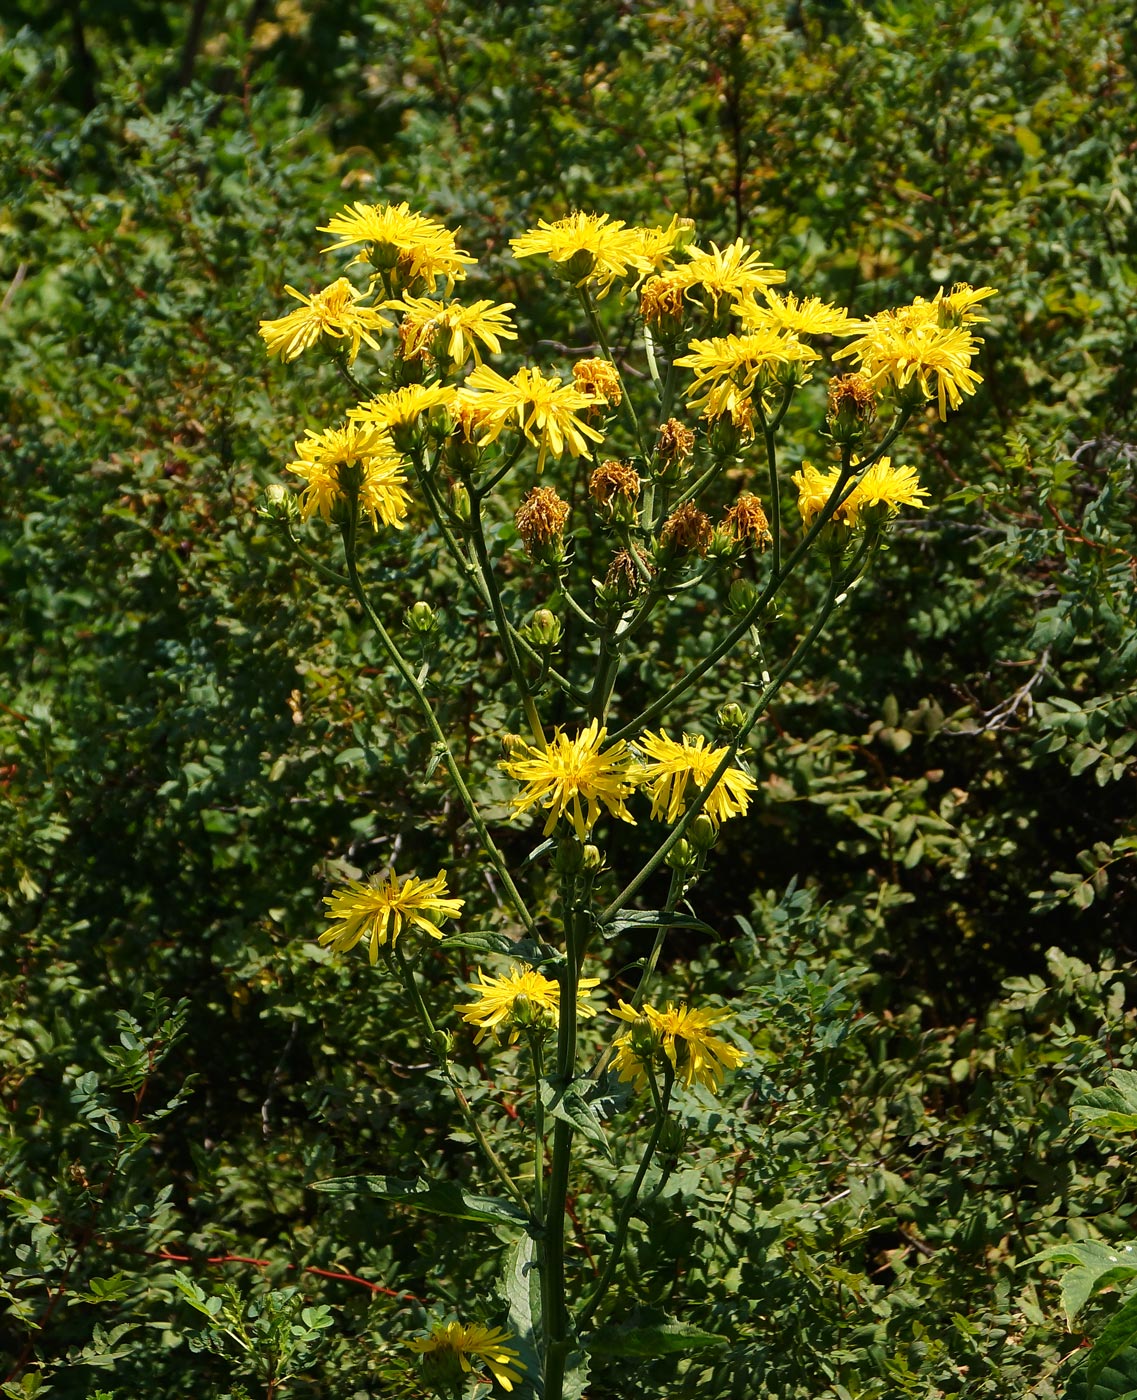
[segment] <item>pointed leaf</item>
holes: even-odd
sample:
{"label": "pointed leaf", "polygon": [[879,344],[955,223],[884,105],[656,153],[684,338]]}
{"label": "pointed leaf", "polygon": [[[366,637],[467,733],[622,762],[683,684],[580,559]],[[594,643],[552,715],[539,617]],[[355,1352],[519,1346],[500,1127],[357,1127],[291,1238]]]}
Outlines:
{"label": "pointed leaf", "polygon": [[440,1215],[477,1222],[506,1222],[524,1225],[528,1223],[528,1215],[512,1202],[468,1192],[453,1182],[402,1179],[388,1176],[359,1175],[314,1182],[311,1189],[330,1195],[365,1195],[413,1206]]}
{"label": "pointed leaf", "polygon": [[678,911],[656,910],[634,910],[620,913],[605,927],[606,936],[613,937],[630,930],[648,930],[662,927],[691,929],[707,933],[717,938],[718,934],[714,928],[690,914]]}
{"label": "pointed leaf", "polygon": [[550,1079],[543,1079],[541,1086],[542,1101],[547,1112],[571,1125],[588,1140],[599,1146],[608,1159],[612,1161],[612,1154],[598,1113],[594,1105],[585,1098],[586,1080],[583,1085],[575,1081],[564,1087]]}
{"label": "pointed leaf", "polygon": [[591,1355],[629,1357],[658,1357],[728,1345],[728,1338],[676,1321],[664,1321],[650,1324],[625,1324],[597,1328],[587,1339],[585,1345]]}
{"label": "pointed leaf", "polygon": [[1025,1263],[1052,1262],[1074,1265],[1061,1279],[1061,1300],[1068,1322],[1072,1322],[1090,1297],[1106,1288],[1137,1275],[1137,1244],[1111,1245],[1098,1241],[1080,1241],[1052,1247],[1029,1259]]}

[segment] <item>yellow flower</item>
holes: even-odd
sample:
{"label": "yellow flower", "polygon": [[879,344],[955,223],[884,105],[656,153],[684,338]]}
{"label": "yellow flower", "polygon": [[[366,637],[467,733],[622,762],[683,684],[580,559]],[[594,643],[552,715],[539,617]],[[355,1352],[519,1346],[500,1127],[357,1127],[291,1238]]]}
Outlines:
{"label": "yellow flower", "polygon": [[306,520],[315,512],[328,522],[337,503],[347,500],[352,489],[357,492],[359,509],[377,527],[377,520],[398,529],[402,528],[410,499],[400,457],[394,449],[388,436],[375,425],[350,423],[318,433],[308,429],[306,438],[295,442],[296,459],[286,468],[306,481],[300,496],[300,517]]}
{"label": "yellow flower", "polygon": [[630,272],[647,271],[652,265],[645,250],[644,230],[630,229],[621,220],[611,220],[607,214],[594,215],[578,211],[564,219],[549,223],[540,219],[537,227],[511,240],[511,246],[517,259],[542,254],[562,267],[562,276],[576,287],[594,284],[600,296],[605,295],[615,279],[626,277]]}
{"label": "yellow flower", "polygon": [[427,1338],[405,1340],[404,1345],[424,1357],[424,1368],[450,1390],[463,1376],[487,1369],[506,1392],[512,1391],[514,1384],[521,1381],[525,1368],[518,1351],[504,1344],[512,1338],[512,1334],[500,1328],[488,1328],[480,1324],[449,1323],[435,1324]]}
{"label": "yellow flower", "polygon": [[786,274],[759,259],[757,251],[740,238],[721,249],[713,241],[709,252],[693,245],[686,250],[688,262],[676,264],[667,274],[669,284],[682,286],[685,292],[710,299],[713,316],[718,317],[720,304],[723,299],[735,301],[768,286],[784,282]]}
{"label": "yellow flower", "polygon": [[448,408],[455,402],[456,392],[453,388],[439,384],[429,385],[412,385],[382,394],[349,411],[349,418],[387,430],[414,426],[420,415],[442,408]]}
{"label": "yellow flower", "polygon": [[837,352],[834,358],[856,357],[865,376],[874,384],[887,382],[902,391],[914,384],[924,399],[937,398],[940,419],[946,418],[947,408],[958,409],[964,395],[973,394],[983,378],[970,365],[980,346],[963,326],[940,326],[935,303],[915,303],[892,311],[882,312],[857,327],[864,332],[861,338]]}
{"label": "yellow flower", "polygon": [[770,380],[777,378],[782,366],[795,365],[804,366],[820,358],[819,353],[790,334],[784,335],[772,329],[760,329],[742,336],[734,335],[690,342],[688,354],[675,360],[675,365],[693,370],[696,396],[687,406],[692,409],[701,408],[704,416],[714,418],[733,412],[738,404],[749,400],[757,389],[764,393]]}
{"label": "yellow flower", "polygon": [[517,333],[508,315],[514,303],[495,304],[488,300],[480,300],[466,306],[453,302],[447,304],[429,297],[414,297],[406,293],[401,301],[390,301],[384,304],[389,309],[404,311],[403,329],[403,352],[406,358],[415,358],[424,350],[429,350],[443,338],[446,342],[445,355],[456,366],[462,366],[472,353],[476,364],[481,364],[479,341],[492,353],[501,354],[501,340],[517,340]]}
{"label": "yellow flower", "polygon": [[[640,781],[647,787],[652,800],[651,817],[674,824],[686,809],[688,789],[694,795],[704,787],[727,752],[726,748],[710,748],[705,737],[684,735],[681,744],[669,739],[662,730],[654,736],[649,731],[637,744],[647,761],[641,771]],[[740,768],[728,767],[706,801],[703,810],[716,826],[723,821],[747,811],[751,796],[757,789],[754,780]]]}
{"label": "yellow flower", "polygon": [[371,205],[358,202],[334,216],[320,231],[334,234],[336,241],[322,251],[335,251],[361,242],[369,246],[352,261],[368,264],[377,269],[375,281],[383,271],[400,286],[413,287],[421,284],[431,291],[439,275],[445,277],[448,290],[452,289],[454,281],[466,277],[466,267],[477,262],[472,256],[456,247],[456,235],[440,223],[410,210],[406,203],[395,205]]}
{"label": "yellow flower", "polygon": [[[559,1023],[560,984],[530,968],[522,969],[515,966],[503,977],[488,977],[478,968],[479,987],[474,988],[478,1000],[457,1007],[464,1021],[478,1028],[474,1044],[479,1044],[491,1033],[502,1039],[508,1030],[509,1044],[516,1044],[523,1029],[530,1027],[556,1028]],[[593,1017],[597,1011],[588,1001],[589,992],[599,985],[599,979],[579,978],[578,983],[578,1017]]]}
{"label": "yellow flower", "polygon": [[602,803],[612,815],[635,825],[624,799],[633,791],[636,780],[631,752],[622,740],[602,753],[606,732],[595,720],[573,739],[558,728],[547,748],[520,745],[521,756],[502,762],[499,766],[526,789],[510,801],[520,814],[538,803],[549,811],[543,834],[550,835],[561,817],[567,816],[578,837],[584,841],[600,816]]}
{"label": "yellow flower", "polygon": [[539,370],[524,367],[507,380],[490,367],[483,364],[472,372],[467,381],[467,388],[483,391],[483,403],[489,427],[480,445],[495,441],[506,427],[514,423],[539,450],[537,471],[541,471],[548,451],[558,458],[566,451],[578,456],[589,452],[589,442],[602,442],[603,436],[576,415],[592,405],[593,400],[572,385],[564,385],[558,376],[544,377]]}
{"label": "yellow flower", "polygon": [[259,330],[270,355],[279,354],[283,361],[293,360],[317,342],[323,334],[335,340],[349,340],[349,362],[354,363],[362,341],[377,351],[381,348],[369,332],[387,329],[393,324],[373,308],[357,306],[362,294],[348,279],[342,277],[309,298],[287,284],[284,290],[302,303],[301,307],[277,319],[260,321]]}
{"label": "yellow flower", "polygon": [[998,294],[996,289],[990,287],[974,288],[968,283],[958,283],[953,285],[951,293],[944,297],[942,288],[938,290],[933,302],[941,325],[959,326],[985,322],[990,318],[976,314],[973,309],[978,303]]}
{"label": "yellow flower", "polygon": [[616,407],[622,402],[622,390],[619,374],[614,365],[606,359],[592,358],[578,361],[573,366],[573,378],[575,387],[593,402],[602,405]]}
{"label": "yellow flower", "polygon": [[318,938],[321,945],[330,945],[335,952],[349,951],[362,939],[367,940],[370,962],[375,965],[380,947],[394,946],[405,925],[418,929],[436,939],[443,937],[438,926],[444,919],[458,917],[465,900],[448,897],[446,874],[442,871],[435,878],[424,880],[412,875],[400,881],[394,873],[377,885],[353,880],[323,901],[329,907],[325,917],[336,922]]}
{"label": "yellow flower", "polygon": [[736,1069],[746,1058],[746,1053],[708,1031],[731,1015],[727,1010],[714,1008],[696,1010],[684,1004],[678,1008],[669,1001],[665,1012],[646,1005],[638,1011],[622,1000],[614,1015],[631,1024],[633,1029],[616,1038],[614,1064],[622,1081],[631,1081],[638,1088],[647,1087],[647,1073],[659,1053],[666,1055],[677,1080],[689,1089],[698,1082],[715,1094],[722,1088],[726,1071]]}
{"label": "yellow flower", "polygon": [[920,486],[916,470],[911,467],[893,468],[889,457],[882,457],[865,471],[858,481],[852,493],[841,507],[841,512],[851,525],[856,523],[862,511],[872,507],[884,507],[888,516],[894,516],[902,505],[921,509],[927,508],[924,499],[930,493]]}
{"label": "yellow flower", "polygon": [[690,240],[694,234],[694,221],[675,215],[666,229],[655,226],[630,228],[628,232],[633,238],[641,270],[652,270],[659,272],[673,252]]}
{"label": "yellow flower", "polygon": [[746,330],[771,329],[799,335],[847,335],[856,333],[859,324],[851,318],[846,310],[824,303],[817,297],[804,298],[799,301],[793,293],[788,293],[783,297],[768,288],[763,288],[764,305],[760,306],[753,294],[748,294],[737,301],[734,309]]}
{"label": "yellow flower", "polygon": [[804,523],[808,528],[827,504],[840,477],[840,469],[835,467],[825,474],[821,472],[808,461],[803,461],[799,472],[791,476],[791,482],[798,487],[798,509]]}

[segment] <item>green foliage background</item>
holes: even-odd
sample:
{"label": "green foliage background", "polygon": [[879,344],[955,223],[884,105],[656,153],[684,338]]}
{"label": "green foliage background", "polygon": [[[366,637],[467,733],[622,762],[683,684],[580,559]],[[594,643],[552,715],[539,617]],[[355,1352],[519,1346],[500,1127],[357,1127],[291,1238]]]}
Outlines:
{"label": "green foliage background", "polygon": [[[432,871],[444,862],[476,910],[493,903],[441,782],[353,612],[279,545],[252,508],[303,426],[326,424],[342,402],[332,370],[285,371],[265,360],[255,321],[280,312],[283,286],[323,283],[315,224],[349,199],[404,199],[456,225],[483,260],[470,291],[515,300],[525,357],[580,339],[554,288],[507,256],[510,235],[579,206],[646,223],[690,214],[704,239],[751,238],[799,289],[869,313],[958,280],[997,286],[978,397],[905,439],[936,508],[897,529],[889,553],[772,714],[751,754],[763,799],[725,834],[697,903],[723,941],[687,940],[669,970],[672,988],[737,992],[757,1055],[721,1107],[691,1117],[688,1143],[637,1237],[620,1307],[673,1314],[729,1341],[690,1360],[597,1359],[590,1396],[818,1397],[1062,1395],[1071,1355],[1117,1305],[1108,1295],[1066,1329],[1050,1267],[1024,1262],[1053,1244],[1133,1236],[1131,1174],[1069,1111],[1070,1098],[1134,1062],[1132,936],[1137,923],[1137,632],[1133,33],[1125,4],[947,0],[590,6],[306,0],[197,3],[17,0],[0,29],[0,333],[4,510],[0,525],[2,995],[4,1395],[179,1397],[208,1377],[209,1394],[423,1395],[397,1339],[422,1324],[424,1303],[491,1295],[502,1262],[490,1236],[380,1205],[314,1196],[307,1182],[354,1171],[470,1173],[409,1018],[382,981],[314,945],[329,881],[391,859]],[[448,722],[488,784],[505,715],[474,648],[479,616],[448,613]],[[446,587],[432,542],[409,534],[375,546],[392,610]],[[642,664],[678,674],[708,648],[716,599],[701,594]],[[467,1092],[500,1120],[488,1067],[471,1051]],[[197,1305],[231,1308],[240,1342],[221,1346]],[[1125,1394],[1125,1358],[1098,1380],[1093,1400]],[[295,1377],[278,1391],[263,1357],[288,1353]],[[437,962],[429,974],[449,997],[468,970]],[[707,708],[747,677],[743,670],[706,691]],[[505,849],[520,861],[533,842],[507,828]]]}

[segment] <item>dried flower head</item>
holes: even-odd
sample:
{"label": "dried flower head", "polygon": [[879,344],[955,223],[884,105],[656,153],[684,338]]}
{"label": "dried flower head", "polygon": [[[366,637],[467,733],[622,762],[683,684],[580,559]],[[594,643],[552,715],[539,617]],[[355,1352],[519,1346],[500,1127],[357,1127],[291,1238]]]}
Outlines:
{"label": "dried flower head", "polygon": [[662,541],[681,553],[696,553],[701,556],[705,555],[712,539],[713,531],[709,518],[691,502],[687,502],[670,515],[664,525],[661,534]]}
{"label": "dried flower head", "polygon": [[640,308],[642,319],[653,332],[664,335],[677,334],[682,325],[686,313],[685,290],[688,284],[685,278],[673,272],[647,278],[642,288],[640,298]]}
{"label": "dried flower head", "polygon": [[830,417],[834,419],[845,418],[863,424],[871,423],[876,413],[876,394],[872,383],[866,376],[856,373],[833,377],[828,383],[828,407]]}
{"label": "dried flower head", "polygon": [[672,467],[688,458],[694,449],[695,434],[674,418],[670,418],[661,427],[656,447],[656,456],[663,468]]}
{"label": "dried flower head", "polygon": [[619,375],[614,365],[606,359],[591,358],[576,362],[573,366],[573,378],[576,389],[600,405],[618,406],[622,399],[622,390]]}
{"label": "dried flower head", "polygon": [[636,596],[642,590],[643,580],[630,553],[626,550],[619,550],[613,558],[604,581],[604,586],[618,602],[623,603]]}
{"label": "dried flower head", "polygon": [[745,491],[724,514],[722,525],[738,544],[751,544],[763,549],[771,542],[768,518],[758,497]]}
{"label": "dried flower head", "polygon": [[531,555],[562,535],[570,510],[569,504],[561,498],[554,487],[533,487],[514,514],[517,528],[527,551]]}
{"label": "dried flower head", "polygon": [[641,487],[640,477],[628,461],[608,460],[594,470],[589,481],[589,491],[592,499],[602,506],[609,506],[616,498],[629,503],[638,499]]}

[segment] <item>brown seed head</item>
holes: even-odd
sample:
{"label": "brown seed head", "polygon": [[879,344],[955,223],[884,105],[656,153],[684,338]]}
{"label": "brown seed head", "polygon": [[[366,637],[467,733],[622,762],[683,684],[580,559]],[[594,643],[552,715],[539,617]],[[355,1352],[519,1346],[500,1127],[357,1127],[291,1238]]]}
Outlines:
{"label": "brown seed head", "polygon": [[630,554],[625,550],[620,550],[613,558],[605,578],[605,588],[612,590],[619,601],[626,601],[640,592],[642,587],[641,577]]}
{"label": "brown seed head", "polygon": [[854,373],[835,377],[828,383],[828,402],[830,415],[835,418],[844,415],[860,423],[870,423],[876,414],[876,396],[871,382],[863,375]]}
{"label": "brown seed head", "polygon": [[523,500],[515,514],[516,524],[526,549],[531,556],[536,550],[547,545],[562,534],[570,509],[569,504],[559,497],[555,489],[551,487],[534,487]]}
{"label": "brown seed head", "polygon": [[641,488],[639,475],[627,461],[608,460],[594,470],[589,480],[589,493],[600,506],[608,506],[616,497],[629,503],[637,499]]}
{"label": "brown seed head", "polygon": [[743,492],[735,504],[728,508],[723,517],[722,526],[738,544],[752,544],[764,549],[771,541],[768,519],[759,499],[751,493]]}
{"label": "brown seed head", "polygon": [[693,432],[682,425],[678,420],[671,418],[660,429],[656,450],[656,454],[663,468],[667,468],[675,465],[690,456],[694,446],[695,436]]}
{"label": "brown seed head", "polygon": [[661,535],[662,541],[680,552],[693,552],[704,557],[711,542],[713,531],[709,518],[691,502],[687,502],[670,515],[664,525]]}

